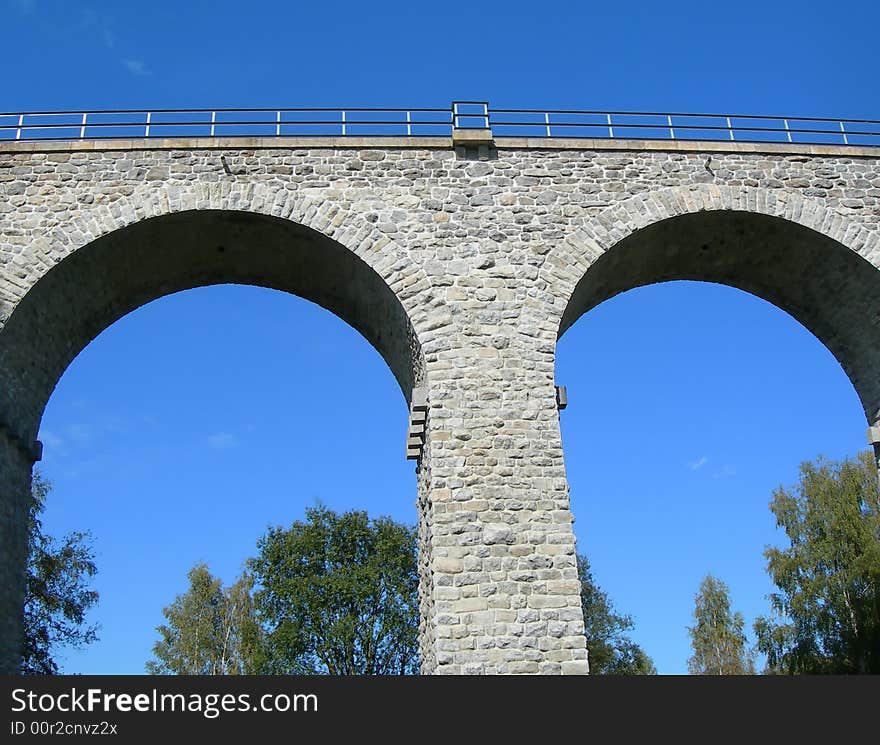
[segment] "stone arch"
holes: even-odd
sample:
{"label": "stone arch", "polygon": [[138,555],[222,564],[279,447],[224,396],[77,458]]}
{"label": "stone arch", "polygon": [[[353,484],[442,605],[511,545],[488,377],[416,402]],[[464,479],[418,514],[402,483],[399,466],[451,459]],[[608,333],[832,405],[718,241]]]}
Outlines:
{"label": "stone arch", "polygon": [[17,660],[26,549],[27,501],[32,465],[39,456],[35,440],[46,402],[68,364],[95,336],[128,312],[163,295],[194,287],[223,283],[253,284],[287,291],[322,305],[357,329],[384,358],[409,402],[413,387],[423,383],[426,374],[418,328],[427,311],[416,308],[415,296],[423,286],[421,270],[390,238],[346,206],[282,188],[214,183],[137,189],[133,194],[80,211],[15,256],[0,299],[0,540],[9,561],[0,566],[0,671],[13,672]]}
{"label": "stone arch", "polygon": [[610,297],[638,286],[679,279],[699,280],[729,285],[763,298],[787,312],[808,329],[832,352],[852,382],[871,425],[880,417],[880,237],[841,212],[789,191],[700,185],[663,190],[637,195],[608,208],[568,236],[558,249],[550,253],[543,272],[556,291],[555,300],[558,313],[558,338],[584,313]]}
{"label": "stone arch", "polygon": [[[422,271],[389,237],[344,206],[296,192],[268,188],[259,184],[242,185],[215,183],[186,187],[144,188],[127,197],[86,210],[32,244],[29,257],[20,264],[27,267],[11,296],[8,286],[0,301],[0,416],[23,442],[32,440],[49,393],[67,365],[90,340],[122,315],[160,296],[192,287],[228,282],[259,285],[292,292],[327,308],[358,330],[386,360],[408,401],[414,385],[424,381],[425,369],[417,328],[425,313],[415,302],[411,289],[422,277]],[[24,391],[34,403],[21,410]],[[186,250],[175,250],[174,241],[186,243]],[[53,349],[50,335],[58,337]]]}

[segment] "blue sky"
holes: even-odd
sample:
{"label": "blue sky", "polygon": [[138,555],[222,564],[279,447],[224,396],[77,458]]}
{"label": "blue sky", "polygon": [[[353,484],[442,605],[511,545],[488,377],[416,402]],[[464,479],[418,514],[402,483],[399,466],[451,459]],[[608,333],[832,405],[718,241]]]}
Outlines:
{"label": "blue sky", "polygon": [[[876,35],[880,13],[875,2],[853,2],[846,9],[792,2],[686,3],[469,3],[467,14],[437,3],[261,3],[252,7],[230,2],[136,3],[1,0],[6,63],[0,110],[266,106],[445,106],[453,99],[487,99],[496,106],[728,112],[878,118]],[[268,524],[288,524],[318,499],[336,509],[360,508],[414,522],[415,468],[402,458],[406,408],[395,381],[376,351],[340,320],[304,300],[258,288],[223,286],[177,294],[145,306],[106,330],[70,366],[48,404],[41,432],[46,448],[42,469],[55,485],[45,524],[54,533],[90,528],[98,552],[101,642],[64,658],[68,673],[140,673],[149,655],[163,608],[184,588],[187,568],[200,559],[231,582]],[[599,583],[636,623],[634,635],[665,673],[685,673],[693,595],[708,570],[730,584],[734,606],[750,620],[767,609],[763,546],[780,541],[767,506],[773,487],[795,481],[798,463],[822,453],[840,459],[865,447],[865,420],[851,384],[829,352],[794,320],[764,301],[726,287],[672,282],[626,293],[589,312],[563,337],[558,348],[558,379],[570,392],[562,426],[579,549],[590,557]]]}

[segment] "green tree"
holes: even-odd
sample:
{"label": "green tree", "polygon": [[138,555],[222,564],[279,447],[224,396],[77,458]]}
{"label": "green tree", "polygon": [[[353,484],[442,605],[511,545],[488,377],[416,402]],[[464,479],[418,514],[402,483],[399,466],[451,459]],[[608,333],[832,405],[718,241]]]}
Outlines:
{"label": "green tree", "polygon": [[581,597],[590,672],[595,675],[656,675],[656,669],[650,657],[625,634],[634,626],[631,617],[618,615],[606,593],[599,588],[593,577],[588,560],[584,555],[577,554],[578,573],[581,585]]}
{"label": "green tree", "polygon": [[799,481],[792,491],[779,487],[774,493],[770,506],[778,526],[785,530],[790,546],[784,549],[768,547],[764,553],[769,574],[779,590],[769,596],[773,615],[756,619],[755,628],[759,650],[767,656],[768,673],[880,673],[880,499],[876,468],[871,454],[865,451],[857,459],[836,463],[823,458],[801,464]]}
{"label": "green tree", "polygon": [[146,671],[151,674],[186,674],[213,675],[258,674],[264,667],[262,632],[256,619],[251,592],[253,580],[246,572],[230,587],[224,588],[220,579],[213,577],[205,564],[200,562],[188,572],[189,588],[162,611],[168,623],[157,628],[162,638],[153,645],[154,660],[146,662]]}
{"label": "green tree", "polygon": [[732,613],[728,585],[709,574],[703,580],[695,597],[694,626],[688,628],[694,655],[688,660],[688,672],[697,675],[738,675],[755,674],[754,663],[744,631],[745,623],[741,612]]}
{"label": "green tree", "polygon": [[90,581],[97,571],[89,533],[71,532],[58,541],[44,533],[41,517],[51,485],[39,471],[35,471],[32,480],[32,493],[28,511],[29,536],[25,598],[23,613],[24,633],[20,669],[23,674],[56,674],[58,670],[55,654],[60,647],[81,647],[97,639],[97,626],[84,623],[86,612],[98,601],[98,593],[89,588]]}
{"label": "green tree", "polygon": [[308,508],[305,521],[295,521],[289,529],[272,528],[258,541],[258,556],[248,563],[258,583],[254,601],[267,634],[267,672],[281,674],[412,674],[418,671],[418,629],[419,625],[416,529],[385,518],[369,519],[365,512],[355,511],[338,514],[324,507]]}

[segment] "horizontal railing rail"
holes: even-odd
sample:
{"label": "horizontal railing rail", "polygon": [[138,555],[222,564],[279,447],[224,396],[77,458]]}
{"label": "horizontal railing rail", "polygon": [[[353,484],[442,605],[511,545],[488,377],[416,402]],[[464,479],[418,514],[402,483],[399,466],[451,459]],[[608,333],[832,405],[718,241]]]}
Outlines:
{"label": "horizontal railing rail", "polygon": [[558,110],[492,109],[488,120],[495,136],[520,135],[543,137],[599,137],[612,139],[719,140],[746,142],[774,142],[812,144],[831,144],[880,146],[880,120],[862,119],[842,119],[794,116],[789,117],[731,114]]}
{"label": "horizontal railing rail", "polygon": [[457,101],[447,108],[267,108],[118,110],[14,112],[0,114],[0,141],[141,139],[146,138],[367,136],[428,137],[450,137],[455,129],[490,129],[494,137],[563,138],[759,142],[880,146],[880,120],[722,114],[577,110],[494,109],[482,101]]}
{"label": "horizontal railing rail", "polygon": [[83,112],[68,111],[13,113],[0,113],[0,140],[95,140],[151,138],[200,137],[378,136],[449,136],[452,128],[452,111],[448,108],[375,109],[377,108],[355,108],[215,109],[98,110]]}

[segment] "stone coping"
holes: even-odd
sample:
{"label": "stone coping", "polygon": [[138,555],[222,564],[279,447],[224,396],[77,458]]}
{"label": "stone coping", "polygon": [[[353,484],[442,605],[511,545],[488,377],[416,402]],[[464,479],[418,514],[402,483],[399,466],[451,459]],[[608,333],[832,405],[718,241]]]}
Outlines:
{"label": "stone coping", "polygon": [[[109,151],[210,150],[252,150],[376,149],[434,149],[449,150],[453,148],[453,137],[341,136],[313,136],[309,137],[267,137],[141,138],[110,140],[85,140],[55,141],[41,140],[19,141],[0,141],[0,152],[48,153],[53,152]],[[765,154],[870,158],[880,158],[880,147],[849,145],[707,141],[521,137],[495,137],[494,144],[498,150],[562,150],[641,151]]]}

